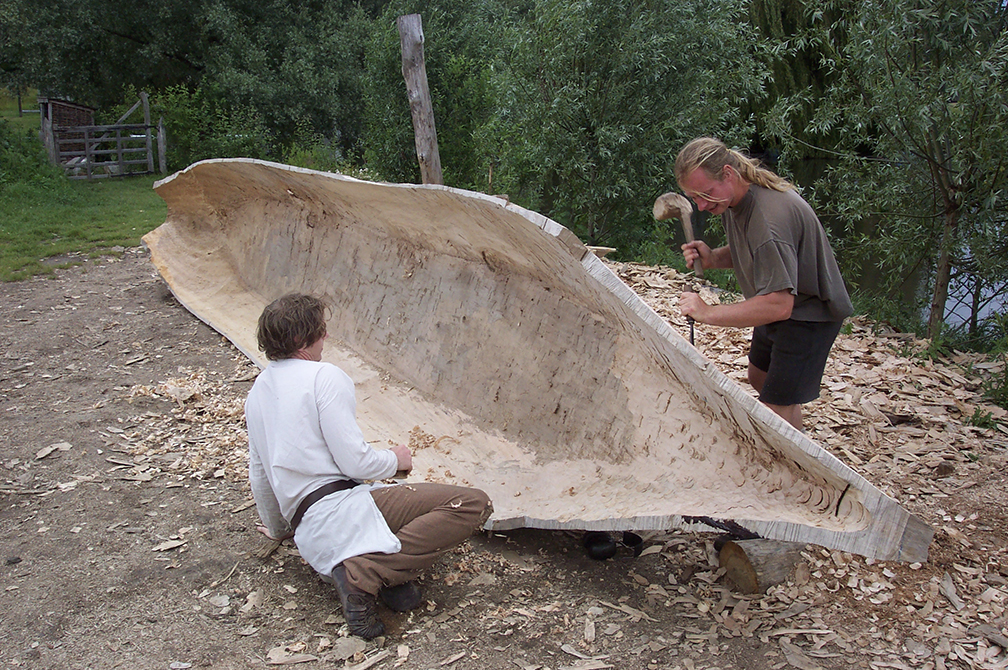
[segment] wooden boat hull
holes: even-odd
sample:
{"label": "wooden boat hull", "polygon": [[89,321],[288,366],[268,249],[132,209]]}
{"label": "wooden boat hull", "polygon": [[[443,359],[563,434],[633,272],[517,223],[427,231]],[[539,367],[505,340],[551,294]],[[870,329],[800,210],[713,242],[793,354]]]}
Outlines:
{"label": "wooden boat hull", "polygon": [[144,238],[156,267],[182,304],[221,333],[261,367],[266,361],[255,345],[255,323],[265,303],[291,290],[327,296],[333,307],[324,359],[341,366],[357,383],[358,421],[375,447],[409,442],[415,451],[413,479],[474,485],[488,491],[496,508],[487,528],[664,529],[696,516],[731,519],[766,538],[814,543],[882,559],[924,561],[933,531],[822,448],[778,418],[706,360],[627,287],[569,231],[545,217],[492,196],[445,187],[376,183],[249,159],[202,161],[154,185],[169,207],[166,222]]}

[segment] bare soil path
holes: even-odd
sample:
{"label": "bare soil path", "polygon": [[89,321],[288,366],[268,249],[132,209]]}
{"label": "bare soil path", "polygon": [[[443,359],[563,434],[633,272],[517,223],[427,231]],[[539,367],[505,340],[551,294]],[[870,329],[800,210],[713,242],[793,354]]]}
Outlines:
{"label": "bare soil path", "polygon": [[[709,533],[650,533],[640,558],[623,548],[611,561],[591,561],[574,533],[527,531],[478,536],[439,563],[423,582],[428,605],[408,615],[384,614],[390,634],[370,644],[347,636],[337,599],[286,543],[267,556],[246,480],[241,405],[255,370],[232,346],[180,306],[155,274],[143,249],[134,249],[49,276],[0,287],[0,668],[243,668],[292,663],[304,668],[340,667],[558,670],[562,668],[746,668],[1004,668],[1006,598],[1005,435],[997,430],[963,427],[962,412],[974,408],[973,397],[956,396],[960,372],[948,367],[947,396],[964,405],[943,424],[936,410],[957,405],[926,402],[919,411],[937,419],[913,422],[895,405],[883,404],[884,384],[854,400],[843,395],[859,385],[852,375],[832,377],[809,432],[938,530],[927,565],[873,564],[858,557],[809,547],[792,580],[761,596],[741,596],[722,578]],[[738,345],[701,330],[710,357],[731,369]],[[651,291],[677,288],[668,273],[624,267],[624,280],[651,275]],[[852,361],[866,334],[859,332],[838,349],[838,361]],[[921,387],[929,393],[944,392],[940,376]]]}

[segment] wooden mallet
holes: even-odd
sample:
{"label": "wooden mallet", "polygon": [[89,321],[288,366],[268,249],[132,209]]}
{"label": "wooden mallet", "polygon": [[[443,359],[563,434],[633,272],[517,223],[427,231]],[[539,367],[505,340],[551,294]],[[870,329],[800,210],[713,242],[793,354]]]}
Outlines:
{"label": "wooden mallet", "polygon": [[[694,241],[693,229],[691,223],[692,205],[686,197],[674,192],[669,192],[657,197],[653,207],[653,215],[656,220],[663,221],[673,218],[681,219],[686,242]],[[703,278],[703,268],[699,258],[694,260],[693,268],[697,277]]]}
{"label": "wooden mallet", "polygon": [[[681,219],[684,235],[687,243],[694,241],[694,236],[691,222],[692,204],[685,196],[674,192],[667,192],[656,199],[653,208],[654,218],[658,221],[663,221],[673,218]],[[699,257],[694,260],[693,267],[696,276],[703,279],[703,268]],[[691,316],[687,318],[690,329],[690,343],[694,345],[694,320]]]}

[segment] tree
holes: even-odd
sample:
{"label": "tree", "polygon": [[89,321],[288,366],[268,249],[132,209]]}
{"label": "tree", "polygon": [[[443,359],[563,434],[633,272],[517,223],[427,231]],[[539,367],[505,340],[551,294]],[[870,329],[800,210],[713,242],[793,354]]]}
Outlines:
{"label": "tree", "polygon": [[287,0],[211,0],[205,7],[205,29],[210,43],[204,87],[233,107],[254,109],[272,131],[275,145],[286,146],[304,139],[305,135],[321,138],[339,158],[347,159],[359,153],[362,133],[364,58],[366,44],[372,29],[371,18],[361,6],[347,2],[291,2]]}
{"label": "tree", "polygon": [[744,3],[731,0],[640,0],[584,1],[536,0],[508,57],[508,84],[514,102],[500,107],[498,127],[509,133],[500,173],[528,204],[572,229],[588,244],[610,244],[631,255],[655,228],[650,212],[653,199],[674,184],[672,172],[675,155],[684,143],[698,134],[717,134],[731,143],[752,134],[737,112],[741,102],[761,89],[762,75],[753,56],[757,43],[743,16]]}
{"label": "tree", "polygon": [[367,71],[364,80],[364,142],[367,165],[387,179],[406,182],[420,182],[409,103],[401,68],[401,49],[395,22],[398,16],[418,12],[422,19],[426,70],[434,113],[444,180],[449,186],[494,192],[494,184],[490,179],[496,134],[493,124],[498,107],[509,103],[496,88],[496,78],[502,66],[500,58],[505,46],[511,42],[516,16],[506,1],[491,0],[463,3],[456,0],[432,0],[424,2],[397,0],[388,4],[376,22],[367,47]]}
{"label": "tree", "polygon": [[206,46],[197,7],[187,0],[138,0],[128,3],[96,3],[85,0],[52,0],[42,3],[25,0],[5,0],[0,16],[0,33],[4,38],[0,51],[0,59],[5,78],[17,76],[20,82],[35,86],[44,93],[71,97],[96,107],[119,102],[126,85],[152,90],[175,84],[194,84],[203,72]]}
{"label": "tree", "polygon": [[280,150],[307,135],[320,138],[344,158],[360,148],[364,46],[371,31],[371,15],[385,3],[266,0],[138,0],[128,3],[96,3],[85,0],[52,0],[41,4],[24,0],[5,0],[0,9],[0,84],[33,85],[46,94],[68,97],[101,108],[118,105],[129,91],[166,92],[179,96],[180,86],[228,115],[261,118],[269,129],[274,158],[282,155]]}
{"label": "tree", "polygon": [[[1008,282],[1006,193],[1008,173],[1005,156],[1008,145],[1008,8],[1001,0],[885,0],[870,3],[824,0],[809,5],[810,32],[802,38],[816,41],[832,83],[818,103],[807,129],[812,135],[837,137],[838,164],[831,168],[819,195],[828,199],[852,228],[841,255],[862,266],[875,261],[883,268],[887,288],[892,292],[916,272],[923,271],[930,289],[919,306],[927,311],[927,335],[937,337],[943,332],[950,289],[958,283],[972,291],[973,324],[984,301],[1005,293]],[[855,235],[853,225],[872,217],[877,224],[871,234]]]}
{"label": "tree", "polygon": [[743,3],[732,0],[617,0],[613,2],[554,0],[487,0],[464,6],[445,0],[425,2],[392,2],[379,22],[367,56],[366,150],[369,164],[389,179],[418,180],[408,103],[400,69],[399,41],[392,22],[400,14],[419,11],[423,17],[427,69],[446,184],[508,194],[512,200],[557,219],[590,244],[613,244],[629,255],[653,235],[652,201],[673,185],[672,166],[679,147],[697,134],[716,134],[734,142],[752,133],[736,112],[741,101],[758,90],[763,79],[755,60],[756,41],[743,19]]}
{"label": "tree", "polygon": [[807,126],[815,110],[815,105],[831,84],[831,73],[827,57],[816,40],[807,39],[812,20],[807,13],[805,0],[751,0],[748,6],[750,22],[761,37],[758,57],[770,71],[762,95],[751,98],[743,105],[743,112],[752,114],[756,131],[748,148],[801,187],[812,186],[832,160],[831,149],[837,138],[830,136],[809,136]]}

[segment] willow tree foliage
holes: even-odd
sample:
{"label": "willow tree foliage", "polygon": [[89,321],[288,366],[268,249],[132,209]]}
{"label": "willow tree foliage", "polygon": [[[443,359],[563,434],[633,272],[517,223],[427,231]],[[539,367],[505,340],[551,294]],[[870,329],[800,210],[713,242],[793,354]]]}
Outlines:
{"label": "willow tree foliage", "polygon": [[751,132],[737,112],[741,101],[759,89],[763,79],[753,56],[757,44],[745,20],[744,5],[734,0],[613,0],[551,0],[476,2],[463,7],[447,0],[390,3],[368,49],[366,154],[370,165],[388,178],[416,180],[416,162],[394,17],[414,10],[423,16],[426,63],[446,184],[509,195],[512,200],[540,211],[569,227],[589,244],[610,244],[631,255],[652,233],[651,203],[658,194],[673,187],[672,164],[680,146],[697,134],[715,134],[736,142]]}
{"label": "willow tree foliage", "polygon": [[123,90],[131,84],[148,90],[179,84],[193,84],[202,77],[208,45],[200,28],[201,4],[184,0],[137,0],[127,3],[97,3],[86,0],[50,0],[43,2],[28,0],[5,0],[0,5],[0,83],[33,86],[43,93],[71,97],[89,105],[98,106],[120,102]]}
{"label": "willow tree foliage", "polygon": [[127,94],[142,89],[153,96],[185,89],[193,96],[207,100],[209,107],[237,117],[259,118],[268,128],[274,158],[282,157],[279,150],[308,136],[328,144],[332,151],[346,157],[359,150],[362,121],[362,91],[364,48],[372,28],[371,19],[384,3],[372,2],[305,0],[139,0],[127,3],[97,3],[86,0],[5,0],[0,5],[0,84],[36,86],[43,94],[64,97],[101,108],[121,104]]}
{"label": "willow tree foliage", "polygon": [[817,104],[832,83],[828,53],[823,53],[820,41],[808,38],[813,23],[824,21],[832,24],[831,16],[815,20],[806,13],[806,0],[751,0],[748,4],[749,21],[760,36],[761,49],[757,55],[768,69],[769,73],[762,95],[749,98],[741,109],[752,115],[755,131],[749,145],[750,151],[761,158],[769,159],[773,167],[803,187],[812,186],[830,162],[833,155],[828,151],[838,138],[828,135],[809,135],[807,128]]}
{"label": "willow tree foliage", "polygon": [[362,79],[364,75],[364,47],[371,30],[371,18],[362,7],[346,2],[291,2],[287,0],[215,0],[204,4],[203,28],[210,44],[204,88],[239,108],[255,110],[271,131],[276,144],[286,146],[314,137],[328,145],[333,153],[345,159],[359,152],[362,130]]}
{"label": "willow tree foliage", "polygon": [[653,230],[650,210],[654,197],[673,187],[672,164],[681,145],[698,134],[715,134],[733,142],[749,131],[736,113],[742,100],[758,91],[763,80],[753,57],[756,41],[744,18],[744,4],[730,0],[584,0],[580,1],[538,0],[531,8],[507,57],[507,90],[513,102],[501,108],[499,126],[509,137],[500,159],[502,178],[534,207],[567,226],[590,244],[612,245],[631,253]]}
{"label": "willow tree foliage", "polygon": [[503,47],[511,38],[516,15],[506,1],[485,0],[463,3],[452,0],[393,0],[375,21],[366,46],[366,71],[363,81],[364,151],[368,166],[389,180],[411,182],[420,181],[409,103],[401,66],[401,52],[396,17],[417,12],[421,15],[424,40],[425,65],[435,118],[440,157],[446,185],[483,191],[493,191],[492,172],[485,141],[497,107],[501,100],[494,89],[494,77],[500,66],[499,59]]}
{"label": "willow tree foliage", "polygon": [[[810,4],[810,31],[800,39],[816,42],[832,84],[818,101],[806,131],[814,136],[836,138],[832,146],[837,159],[820,191],[851,226],[841,253],[849,263],[880,265],[884,289],[895,296],[903,282],[922,275],[928,289],[911,308],[926,311],[928,336],[935,337],[942,333],[950,291],[969,296],[968,307],[974,328],[985,303],[1003,301],[1008,287],[1008,211],[1005,206],[1008,186],[1008,6],[1001,0],[883,0],[864,4],[842,0],[823,0]],[[786,137],[787,113],[780,114],[776,131]],[[873,223],[873,229],[858,235],[856,224]]]}

